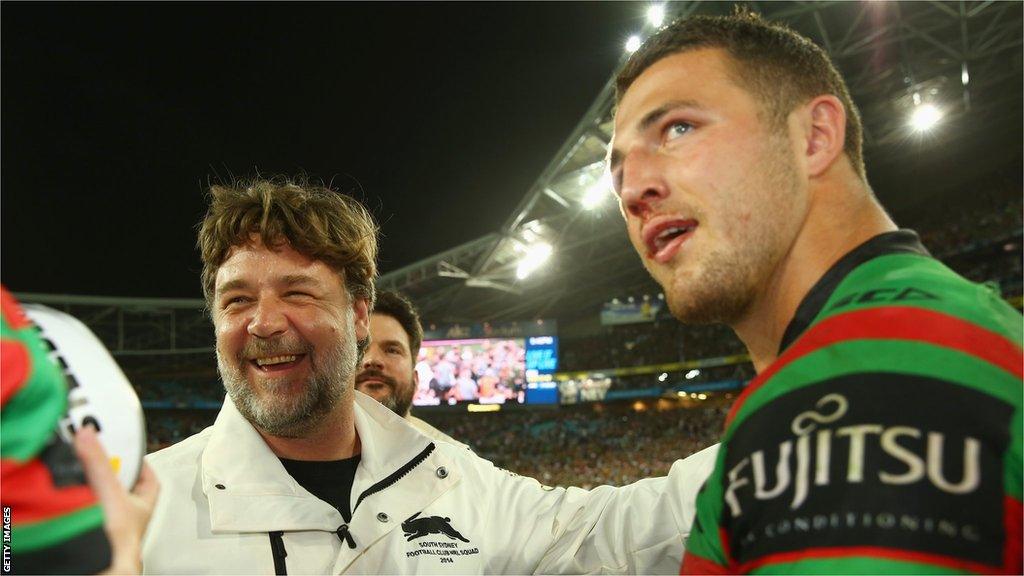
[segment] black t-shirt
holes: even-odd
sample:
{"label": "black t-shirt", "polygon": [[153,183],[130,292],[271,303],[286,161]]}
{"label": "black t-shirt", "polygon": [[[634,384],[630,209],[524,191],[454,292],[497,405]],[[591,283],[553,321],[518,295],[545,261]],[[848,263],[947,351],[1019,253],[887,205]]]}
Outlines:
{"label": "black t-shirt", "polygon": [[347,523],[351,517],[350,498],[354,477],[360,458],[358,454],[350,458],[331,461],[302,461],[279,458],[287,472],[304,488],[317,497],[338,509]]}

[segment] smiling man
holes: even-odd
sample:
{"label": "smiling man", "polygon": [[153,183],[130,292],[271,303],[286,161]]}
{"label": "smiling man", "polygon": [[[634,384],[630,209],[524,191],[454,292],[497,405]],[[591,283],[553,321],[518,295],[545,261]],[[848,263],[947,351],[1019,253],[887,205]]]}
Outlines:
{"label": "smiling man", "polygon": [[733,17],[696,17],[675,22],[654,35],[631,58],[617,79],[618,101],[609,164],[630,238],[648,271],[663,286],[671,311],[683,323],[728,323],[746,345],[759,374],[732,407],[715,470],[700,493],[695,531],[688,543],[684,573],[1021,572],[1021,317],[989,287],[968,282],[931,258],[912,231],[898,230],[871,192],[862,158],[860,119],[844,83],[826,55],[810,41],[785,28],[744,13]]}
{"label": "smiling man", "polygon": [[[394,390],[396,408],[406,402],[415,338],[382,318],[372,319],[377,241],[375,224],[358,202],[327,189],[289,181],[259,181],[211,188],[211,205],[199,233],[204,288],[214,326],[219,369],[228,395],[214,425],[176,445],[148,456],[164,487],[143,545],[145,573],[339,574],[460,573],[675,573],[693,520],[695,493],[713,466],[714,447],[674,463],[667,477],[647,479],[625,487],[551,488],[500,469],[453,443],[436,442],[374,399],[355,390],[357,368],[374,326],[361,385]],[[393,363],[377,355],[395,354]]]}
{"label": "smiling man", "polygon": [[414,368],[423,338],[423,330],[418,314],[410,301],[399,293],[390,291],[379,291],[369,323],[371,339],[362,361],[362,367],[355,380],[356,389],[376,399],[430,438],[468,449],[467,445],[457,441],[410,413],[414,396],[419,383],[419,374]]}

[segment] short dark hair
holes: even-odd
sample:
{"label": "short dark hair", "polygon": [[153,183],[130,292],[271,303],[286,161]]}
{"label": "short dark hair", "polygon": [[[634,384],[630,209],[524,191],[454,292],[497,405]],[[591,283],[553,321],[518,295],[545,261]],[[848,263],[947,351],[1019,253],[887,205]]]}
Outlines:
{"label": "short dark hair", "polygon": [[649,38],[630,58],[616,78],[616,100],[620,101],[633,82],[648,68],[665,57],[701,48],[720,48],[732,58],[734,81],[765,101],[770,120],[784,123],[787,116],[797,106],[819,95],[830,94],[838,98],[844,106],[847,118],[844,149],[855,171],[866,181],[862,149],[862,127],[860,117],[845,82],[825,52],[810,40],[782,24],[769,22],[752,12],[741,8],[732,16],[696,16],[678,19]]}
{"label": "short dark hair", "polygon": [[412,361],[415,364],[423,338],[423,331],[419,316],[413,305],[409,299],[397,292],[386,290],[377,291],[377,297],[372,313],[386,315],[396,320],[402,327],[408,336]]}

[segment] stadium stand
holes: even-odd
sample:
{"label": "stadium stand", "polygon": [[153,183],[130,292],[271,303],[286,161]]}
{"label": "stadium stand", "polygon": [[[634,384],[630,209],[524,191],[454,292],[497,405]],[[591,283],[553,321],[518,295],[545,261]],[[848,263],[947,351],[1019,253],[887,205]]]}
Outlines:
{"label": "stadium stand", "polygon": [[[497,464],[517,473],[533,476],[550,485],[623,484],[642,477],[666,472],[671,462],[713,443],[721,429],[723,414],[735,390],[753,376],[752,366],[745,359],[743,347],[730,330],[721,326],[682,326],[665,312],[653,322],[596,328],[587,333],[561,337],[559,372],[608,372],[614,396],[593,393],[581,379],[570,407],[477,414],[442,409],[417,411],[419,415]],[[169,314],[154,308],[149,312],[143,309],[107,324],[91,322],[137,390],[146,412],[150,451],[171,445],[211,424],[224,397],[212,351],[212,329],[191,330],[192,340],[128,342],[116,328],[121,323],[136,322],[158,326],[207,323],[206,319],[182,308]],[[1022,289],[1022,202],[1019,175],[1003,174],[978,183],[978,191],[945,198],[895,214],[898,221],[920,231],[926,246],[952,268],[972,280],[997,283],[1008,300],[1020,309]],[[699,370],[662,371],[658,365],[677,363],[701,364]],[[174,350],[174,354],[145,354],[133,346]],[[154,330],[153,339],[174,332]],[[695,392],[708,389],[702,400]]]}

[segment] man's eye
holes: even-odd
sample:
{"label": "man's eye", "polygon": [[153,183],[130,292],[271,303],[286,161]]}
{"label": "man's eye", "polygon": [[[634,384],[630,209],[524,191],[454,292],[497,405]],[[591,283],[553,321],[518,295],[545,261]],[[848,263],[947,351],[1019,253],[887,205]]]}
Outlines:
{"label": "man's eye", "polygon": [[667,140],[672,140],[687,133],[693,129],[693,125],[686,122],[679,121],[671,123],[667,126],[665,132]]}
{"label": "man's eye", "polygon": [[286,297],[312,297],[312,295],[308,293],[299,291],[293,291],[285,294]]}
{"label": "man's eye", "polygon": [[247,301],[247,298],[242,296],[235,296],[225,300],[222,307],[228,308],[234,305],[241,304]]}

